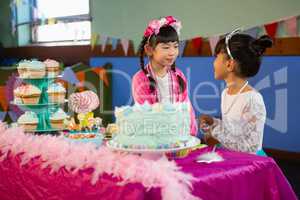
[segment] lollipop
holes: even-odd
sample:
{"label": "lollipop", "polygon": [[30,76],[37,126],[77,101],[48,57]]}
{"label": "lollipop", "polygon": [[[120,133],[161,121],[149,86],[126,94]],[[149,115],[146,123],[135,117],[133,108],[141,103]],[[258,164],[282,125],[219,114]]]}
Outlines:
{"label": "lollipop", "polygon": [[90,112],[97,108],[99,105],[99,100],[98,95],[91,91],[83,91],[85,92],[74,93],[70,95],[69,100],[69,108],[75,112],[78,113],[85,113]]}

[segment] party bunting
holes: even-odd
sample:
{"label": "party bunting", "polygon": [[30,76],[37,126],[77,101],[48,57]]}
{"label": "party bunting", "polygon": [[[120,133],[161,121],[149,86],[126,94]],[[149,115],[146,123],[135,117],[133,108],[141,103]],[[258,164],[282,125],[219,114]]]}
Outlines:
{"label": "party bunting", "polygon": [[192,41],[193,47],[199,51],[200,52],[201,51],[202,39],[201,37],[196,37],[198,38],[193,38]]}
{"label": "party bunting", "polygon": [[8,113],[10,118],[13,122],[16,122],[19,116],[13,111],[9,111]]}
{"label": "party bunting", "polygon": [[286,31],[288,35],[292,37],[296,37],[298,35],[297,32],[298,32],[297,29],[298,31],[297,22],[297,17],[295,16],[293,17],[292,17],[284,21],[284,26]]}
{"label": "party bunting", "polygon": [[121,42],[120,40],[123,50],[124,50],[124,54],[127,55],[129,46],[129,40],[127,39],[121,39]]}
{"label": "party bunting", "polygon": [[105,50],[108,39],[108,36],[102,35],[100,37],[101,51],[104,52]]}
{"label": "party bunting", "polygon": [[138,54],[141,41],[138,37],[137,39],[133,39],[132,41],[134,49],[134,53],[137,54]]}
{"label": "party bunting", "polygon": [[0,98],[1,96],[0,100],[0,104],[3,110],[3,111],[7,111],[8,109],[8,104],[5,92],[5,87],[7,86],[0,86]]}
{"label": "party bunting", "polygon": [[259,27],[255,27],[251,28],[245,31],[246,34],[250,35],[255,38],[257,38],[258,33],[259,31]]}
{"label": "party bunting", "polygon": [[76,73],[77,78],[79,81],[79,82],[83,83],[85,80],[85,71],[80,71]]}
{"label": "party bunting", "polygon": [[91,47],[92,52],[97,44],[99,37],[100,36],[96,33],[92,33],[91,38],[91,42],[90,40],[91,46]]}
{"label": "party bunting", "polygon": [[6,111],[4,112],[1,111],[0,114],[0,121],[3,121],[5,118],[7,112]]}
{"label": "party bunting", "polygon": [[267,24],[264,26],[268,35],[272,38],[275,38],[277,31],[278,26],[278,22],[274,22],[274,23]]}
{"label": "party bunting", "polygon": [[182,57],[185,49],[186,43],[186,41],[180,41],[179,44],[179,56]]}
{"label": "party bunting", "polygon": [[116,50],[118,43],[118,39],[116,38],[109,38],[111,39],[112,51]]}
{"label": "party bunting", "polygon": [[62,74],[62,78],[61,79],[68,82],[72,84],[78,84],[79,82],[79,81],[76,76],[74,72],[71,68],[72,67],[66,67],[63,72]]}
{"label": "party bunting", "polygon": [[96,75],[97,73],[101,81],[102,80],[107,88],[108,86],[109,88],[109,82],[106,71],[103,67],[96,67],[91,70],[96,73]]}
{"label": "party bunting", "polygon": [[214,54],[215,47],[219,39],[219,36],[211,36],[213,37],[209,37],[209,42],[211,50],[211,53]]}
{"label": "party bunting", "polygon": [[80,82],[75,85],[79,88],[78,89],[80,92],[84,90],[85,73],[85,71],[80,71],[76,73],[77,78],[79,81]]}

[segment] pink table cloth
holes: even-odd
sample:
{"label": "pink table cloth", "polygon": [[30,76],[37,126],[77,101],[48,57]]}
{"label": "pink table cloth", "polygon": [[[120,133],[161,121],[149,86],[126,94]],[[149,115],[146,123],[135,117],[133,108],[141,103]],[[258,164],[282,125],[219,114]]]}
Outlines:
{"label": "pink table cloth", "polygon": [[[90,180],[93,169],[91,168],[79,171],[78,173],[73,174],[62,168],[57,172],[50,174],[50,168],[41,169],[41,160],[38,158],[33,159],[27,164],[21,167],[20,164],[20,156],[10,156],[0,163],[0,200],[25,200],[29,199],[34,200],[40,199],[47,200],[66,200],[70,199],[75,200],[83,200],[102,199],[113,200],[120,199],[124,200],[143,199],[161,199],[160,188],[154,188],[148,191],[139,183],[133,183],[122,186],[117,184],[119,179],[106,174],[101,177],[95,185],[90,184]],[[207,164],[195,162],[196,157],[201,154],[210,150],[210,148],[205,148],[192,152],[187,158],[176,159],[176,163],[181,166],[183,171],[191,174],[198,179],[193,185],[192,194],[204,200],[254,200],[280,200],[295,200],[297,198],[290,185],[275,162],[270,158],[235,152],[222,149],[217,150],[224,157],[225,161],[216,163]]]}

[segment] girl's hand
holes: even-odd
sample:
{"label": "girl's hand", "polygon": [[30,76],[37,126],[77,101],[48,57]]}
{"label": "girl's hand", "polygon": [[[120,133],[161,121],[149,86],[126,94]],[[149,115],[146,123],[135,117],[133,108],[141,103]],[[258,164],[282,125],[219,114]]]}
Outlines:
{"label": "girl's hand", "polygon": [[199,120],[199,125],[200,129],[201,129],[205,132],[207,132],[209,129],[212,124],[213,126],[214,121],[212,117],[208,115],[202,115]]}
{"label": "girl's hand", "polygon": [[219,143],[220,143],[220,142],[209,134],[205,134],[204,137],[204,142],[209,146],[213,146]]}
{"label": "girl's hand", "polygon": [[212,138],[211,131],[211,126],[213,125],[214,121],[212,117],[208,115],[202,115],[199,120],[200,125],[199,126],[204,132],[204,142],[209,146],[214,146],[214,145],[219,143],[220,142],[213,137]]}

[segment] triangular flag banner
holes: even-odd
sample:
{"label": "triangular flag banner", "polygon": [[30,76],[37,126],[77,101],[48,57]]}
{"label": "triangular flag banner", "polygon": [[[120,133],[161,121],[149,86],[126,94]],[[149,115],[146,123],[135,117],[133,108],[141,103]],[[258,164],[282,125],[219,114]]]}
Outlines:
{"label": "triangular flag banner", "polygon": [[199,51],[200,53],[202,42],[202,38],[200,37],[196,37],[198,38],[193,38],[192,41],[193,47]]}
{"label": "triangular flag banner", "polygon": [[105,51],[106,43],[107,45],[108,36],[102,35],[100,37],[101,51],[104,52]]}
{"label": "triangular flag banner", "polygon": [[118,42],[118,39],[116,38],[109,38],[111,39],[112,51],[116,50]]}
{"label": "triangular flag banner", "polygon": [[179,44],[179,56],[182,57],[185,49],[186,43],[186,41],[184,40],[182,41],[180,41]]}
{"label": "triangular flag banner", "polygon": [[293,17],[288,19],[284,21],[284,25],[285,29],[288,34],[288,36],[295,37],[298,35],[297,32],[298,28],[297,27],[297,17],[295,16]]}
{"label": "triangular flag banner", "polygon": [[85,80],[85,71],[80,71],[76,73],[77,79],[80,81],[78,82],[82,82],[82,84]]}
{"label": "triangular flag banner", "polygon": [[54,25],[56,23],[56,19],[54,18],[49,18],[48,21],[48,25]]}
{"label": "triangular flag banner", "polygon": [[121,39],[121,41],[120,41],[124,51],[124,54],[127,55],[129,46],[129,40],[127,39]]}
{"label": "triangular flag banner", "polygon": [[99,80],[102,80],[107,87],[109,87],[109,83],[106,71],[103,67],[95,67],[91,70],[98,74],[99,78],[101,79]]}
{"label": "triangular flag banner", "polygon": [[62,74],[62,78],[61,79],[67,82],[72,84],[76,84],[80,82],[79,81],[76,76],[74,72],[71,68],[72,67],[66,67],[63,72]]}
{"label": "triangular flag banner", "polygon": [[85,76],[85,71],[80,71],[76,73],[76,75],[77,77],[80,82],[75,85],[79,88],[78,89],[80,92],[84,90],[84,86]]}
{"label": "triangular flag banner", "polygon": [[3,111],[7,111],[8,109],[8,104],[5,91],[6,87],[7,86],[0,86],[0,98],[1,96],[0,100],[0,104],[3,110]]}
{"label": "triangular flag banner", "polygon": [[97,44],[99,37],[100,36],[96,33],[92,33],[91,38],[91,50],[93,51],[95,47]]}
{"label": "triangular flag banner", "polygon": [[0,115],[0,121],[3,121],[5,118],[7,112],[2,112],[1,110]]}
{"label": "triangular flag banner", "polygon": [[273,22],[275,23],[267,24],[264,26],[268,35],[272,38],[275,38],[277,31],[278,26],[278,22]]}
{"label": "triangular flag banner", "polygon": [[134,39],[132,40],[134,49],[134,53],[137,54],[139,53],[139,49],[141,41],[138,37],[137,39]]}
{"label": "triangular flag banner", "polygon": [[254,27],[249,29],[243,32],[245,32],[245,33],[253,37],[253,38],[257,38],[258,33],[259,31],[259,27]]}
{"label": "triangular flag banner", "polygon": [[212,56],[214,53],[215,47],[217,44],[219,40],[219,36],[211,36],[213,37],[209,37],[209,42],[211,50]]}
{"label": "triangular flag banner", "polygon": [[13,122],[16,122],[18,118],[17,114],[13,111],[9,111],[8,113],[10,118]]}

